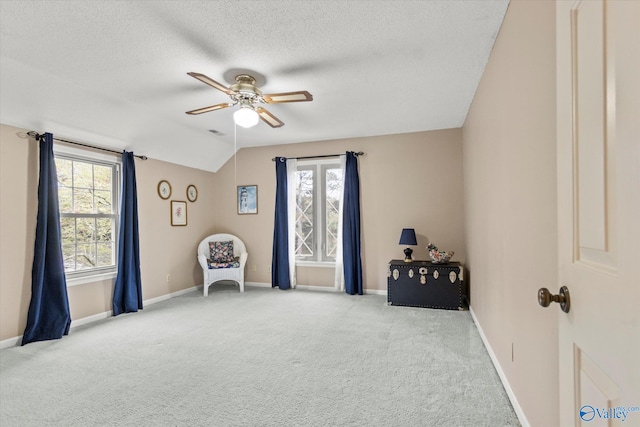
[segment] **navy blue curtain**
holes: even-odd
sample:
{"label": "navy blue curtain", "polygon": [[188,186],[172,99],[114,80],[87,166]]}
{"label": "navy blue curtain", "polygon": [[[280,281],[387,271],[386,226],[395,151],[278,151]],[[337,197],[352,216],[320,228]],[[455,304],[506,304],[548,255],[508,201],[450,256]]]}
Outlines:
{"label": "navy blue curtain", "polygon": [[136,312],[143,307],[140,267],[138,221],[137,196],[134,153],[124,151],[122,157],[122,188],[118,256],[118,271],[115,283],[113,297],[113,315],[116,316],[122,313]]}
{"label": "navy blue curtain", "polygon": [[287,202],[288,196],[287,175],[286,158],[282,157],[277,157],[275,161],[276,169],[276,191],[275,214],[272,260],[272,288],[277,286],[282,290],[291,288],[290,277],[290,271],[288,251],[288,207]]}
{"label": "navy blue curtain", "polygon": [[68,334],[71,322],[61,244],[61,231],[59,209],[57,175],[53,150],[53,135],[49,133],[40,138],[40,157],[36,235],[32,271],[32,294],[28,312],[27,323],[22,340],[22,345],[32,342],[54,339],[58,339]]}
{"label": "navy blue curtain", "polygon": [[356,153],[352,152],[346,152],[345,180],[344,184],[343,209],[343,259],[345,288],[345,292],[352,295],[363,295],[363,286],[361,256],[360,208],[360,188],[357,157]]}

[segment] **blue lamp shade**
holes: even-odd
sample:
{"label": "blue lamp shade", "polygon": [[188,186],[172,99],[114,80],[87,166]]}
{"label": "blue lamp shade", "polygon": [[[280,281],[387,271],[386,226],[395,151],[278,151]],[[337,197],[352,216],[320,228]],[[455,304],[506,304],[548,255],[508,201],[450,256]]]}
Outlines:
{"label": "blue lamp shade", "polygon": [[408,245],[417,245],[417,241],[416,237],[415,230],[411,228],[404,228],[402,231],[400,239],[399,244]]}
{"label": "blue lamp shade", "polygon": [[[403,228],[400,239],[399,244],[408,245],[417,245],[417,241],[416,237],[415,230],[411,228]],[[412,252],[413,252],[411,248],[408,247],[404,250],[405,256],[404,262],[412,262]]]}

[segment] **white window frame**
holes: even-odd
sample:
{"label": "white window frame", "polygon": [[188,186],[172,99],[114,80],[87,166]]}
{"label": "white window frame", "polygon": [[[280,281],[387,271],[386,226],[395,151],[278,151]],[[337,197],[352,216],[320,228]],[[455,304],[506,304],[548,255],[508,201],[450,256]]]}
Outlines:
{"label": "white window frame", "polygon": [[327,220],[326,215],[326,169],[341,169],[341,164],[339,158],[332,158],[330,159],[298,160],[297,164],[297,170],[314,170],[313,196],[314,198],[314,250],[315,255],[313,258],[307,257],[303,258],[296,256],[296,265],[301,266],[324,267],[331,268],[335,268],[335,258],[327,258],[325,255],[326,244],[325,240]]}
{"label": "white window frame", "polygon": [[[121,198],[120,192],[121,186],[122,162],[120,156],[93,152],[63,145],[54,144],[54,157],[95,164],[114,167],[115,174],[112,178],[112,214],[92,214],[87,217],[114,218],[114,227],[112,231],[114,244],[114,266],[100,267],[79,271],[65,272],[67,287],[91,283],[105,280],[116,279],[118,266],[117,261],[118,257],[119,221]],[[67,217],[85,217],[83,214],[64,214],[60,211],[60,218]]]}

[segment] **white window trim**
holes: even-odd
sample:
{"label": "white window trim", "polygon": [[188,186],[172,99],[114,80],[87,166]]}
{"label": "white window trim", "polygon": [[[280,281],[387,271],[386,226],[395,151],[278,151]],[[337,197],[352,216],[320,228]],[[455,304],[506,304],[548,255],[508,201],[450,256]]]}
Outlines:
{"label": "white window trim", "polygon": [[335,261],[322,261],[296,260],[295,265],[301,267],[316,267],[331,268],[335,268],[335,264],[336,265]]}
{"label": "white window trim", "polygon": [[[92,151],[84,149],[80,149],[67,145],[63,145],[54,143],[53,149],[54,155],[69,156],[82,160],[82,159],[93,162],[98,162],[117,163],[119,172],[118,182],[114,184],[117,188],[116,198],[118,201],[118,216],[121,199],[121,185],[122,161],[121,157],[115,154],[110,154]],[[65,272],[65,280],[68,287],[99,282],[116,278],[118,269],[117,261],[116,265],[111,267],[98,268],[86,271]],[[119,243],[116,239],[115,255],[117,260],[117,254]],[[116,229],[116,236],[120,235]]]}
{"label": "white window trim", "polygon": [[71,277],[67,277],[66,280],[67,287],[69,287],[97,282],[102,281],[115,279],[117,275],[117,269],[114,267],[107,271],[98,273],[94,272],[91,274],[81,275],[80,272],[75,272]]}
{"label": "white window trim", "polygon": [[[316,191],[324,186],[320,181],[323,177],[321,173],[317,178],[318,180],[314,186],[314,217],[320,214],[323,219],[323,226],[326,227],[325,223],[326,219],[322,209],[326,202],[321,200],[321,195],[322,191]],[[297,163],[297,167],[313,166],[322,171],[324,165],[334,165],[342,167],[339,157],[335,158],[304,160],[299,160]],[[335,268],[336,264],[335,260],[325,260],[327,259],[318,260],[300,259],[296,257],[295,266],[306,267]],[[319,245],[323,251],[325,246],[323,230],[320,230],[316,235],[318,242],[316,245],[316,250]]]}

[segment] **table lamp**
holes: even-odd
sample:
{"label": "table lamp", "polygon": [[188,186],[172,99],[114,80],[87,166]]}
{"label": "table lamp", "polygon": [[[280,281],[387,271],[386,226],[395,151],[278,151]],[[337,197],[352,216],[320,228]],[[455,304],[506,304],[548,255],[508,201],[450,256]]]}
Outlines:
{"label": "table lamp", "polygon": [[[403,228],[400,239],[399,244],[404,245],[417,245],[417,241],[416,237],[415,230],[411,228]],[[404,262],[411,262],[413,261],[411,256],[413,251],[411,248],[407,247],[408,248],[404,249],[405,257]]]}

